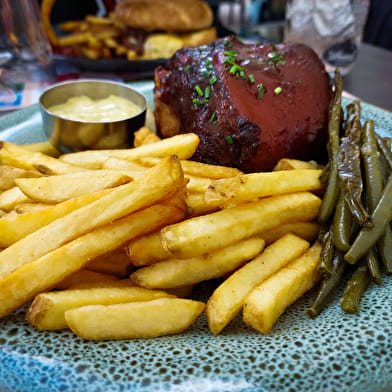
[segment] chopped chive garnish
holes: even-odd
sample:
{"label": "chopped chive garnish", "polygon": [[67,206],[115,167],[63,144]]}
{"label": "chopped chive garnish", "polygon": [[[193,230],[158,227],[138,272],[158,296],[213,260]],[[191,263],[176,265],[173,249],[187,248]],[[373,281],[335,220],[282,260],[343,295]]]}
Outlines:
{"label": "chopped chive garnish", "polygon": [[201,102],[196,98],[192,100],[192,103],[196,105],[196,106],[200,106],[201,104]]}
{"label": "chopped chive garnish", "polygon": [[263,96],[265,92],[265,88],[263,84],[259,84],[257,85],[258,93],[257,99],[261,99]]}
{"label": "chopped chive garnish", "polygon": [[283,65],[287,64],[286,63],[285,61],[281,60],[280,61],[279,59],[278,64]]}
{"label": "chopped chive garnish", "polygon": [[232,51],[226,51],[225,50],[224,55],[232,57],[235,57],[239,55],[236,53],[237,52]]}
{"label": "chopped chive garnish", "polygon": [[245,74],[244,70],[241,70],[239,73],[240,78],[244,79],[245,78]]}
{"label": "chopped chive garnish", "polygon": [[205,77],[209,78],[211,75],[211,71],[204,71],[203,74]]}
{"label": "chopped chive garnish", "polygon": [[209,82],[212,86],[217,80],[217,77],[213,76],[214,77],[210,78]]}
{"label": "chopped chive garnish", "polygon": [[185,67],[186,70],[190,70],[191,69],[191,65],[189,64],[188,63]]}
{"label": "chopped chive garnish", "polygon": [[203,96],[204,94],[203,90],[199,87],[201,86],[196,85],[195,87],[195,91],[200,95],[198,96]]}
{"label": "chopped chive garnish", "polygon": [[251,84],[252,82],[252,84],[255,83],[255,79],[253,75],[254,74],[250,74],[249,73],[248,78]]}
{"label": "chopped chive garnish", "polygon": [[203,103],[207,103],[210,101],[206,98],[204,98],[203,101]]}
{"label": "chopped chive garnish", "polygon": [[228,136],[224,139],[226,140],[228,144],[233,144],[234,142],[233,138],[231,137],[233,136]]}
{"label": "chopped chive garnish", "polygon": [[282,87],[278,86],[280,87],[276,87],[274,90],[274,94],[276,95],[279,95],[283,90],[282,91]]}
{"label": "chopped chive garnish", "polygon": [[277,56],[276,52],[271,52],[266,55],[270,58],[275,58]]}
{"label": "chopped chive garnish", "polygon": [[218,113],[214,112],[211,117],[210,120],[211,123],[216,124],[218,122],[217,119],[217,114]]}
{"label": "chopped chive garnish", "polygon": [[274,65],[274,63],[271,59],[270,61],[268,61],[269,66],[270,65]]}
{"label": "chopped chive garnish", "polygon": [[210,96],[211,88],[209,86],[205,88],[204,95],[206,99],[207,97],[207,100]]}

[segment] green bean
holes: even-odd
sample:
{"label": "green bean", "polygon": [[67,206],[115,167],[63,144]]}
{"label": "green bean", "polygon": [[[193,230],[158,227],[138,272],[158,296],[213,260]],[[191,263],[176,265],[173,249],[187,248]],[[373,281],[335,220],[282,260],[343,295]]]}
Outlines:
{"label": "green bean", "polygon": [[340,192],[335,211],[333,222],[333,241],[336,248],[344,252],[346,252],[350,247],[350,242],[352,223],[352,216],[345,200],[342,194]]}
{"label": "green bean", "polygon": [[[376,138],[376,134],[374,130],[374,122],[371,120],[366,121],[362,130],[362,145],[361,150],[366,182],[366,189],[368,206],[370,211],[373,212],[381,196],[384,187],[383,180],[383,171],[378,151],[378,147]],[[387,273],[392,273],[392,233],[391,229],[388,225],[384,234],[377,243],[377,248],[380,254],[380,256],[385,266]]]}
{"label": "green bean", "polygon": [[368,253],[366,254],[364,258],[368,267],[371,278],[373,282],[379,285],[381,284],[382,278],[379,264],[378,259],[374,250],[375,249],[370,249]]}
{"label": "green bean", "polygon": [[390,226],[387,226],[385,233],[379,240],[377,243],[377,248],[379,252],[382,261],[384,265],[385,271],[388,274],[392,274],[392,230]]}
{"label": "green bean", "polygon": [[363,227],[355,239],[351,247],[345,255],[344,257],[347,262],[354,264],[370,250],[385,233],[387,227],[392,219],[392,174],[390,174],[388,180],[378,203],[371,216],[374,226],[369,229]]}
{"label": "green bean", "polygon": [[328,162],[323,169],[321,174],[319,178],[321,183],[324,184],[328,182],[328,180],[330,173],[330,162]]}
{"label": "green bean", "polygon": [[340,305],[342,310],[347,313],[358,313],[360,300],[368,285],[370,280],[370,276],[368,268],[366,265],[359,265],[356,269],[347,283],[342,297],[340,301]]}
{"label": "green bean", "polygon": [[344,273],[347,264],[344,260],[342,252],[336,251],[332,261],[333,266],[331,274],[329,278],[324,278],[321,282],[315,299],[311,305],[307,310],[308,315],[311,317],[315,317],[320,314],[322,310],[326,307],[334,291],[340,283]]}
{"label": "green bean", "polygon": [[347,118],[345,132],[344,136],[341,140],[339,155],[338,172],[340,188],[344,198],[350,210],[353,217],[359,225],[366,227],[373,227],[369,215],[362,201],[363,187],[361,168],[361,147],[360,149],[361,136],[360,105],[357,100],[347,105]]}
{"label": "green bean", "polygon": [[329,157],[330,165],[328,183],[319,212],[318,219],[319,223],[326,223],[333,212],[337,199],[339,190],[338,181],[338,159],[340,139],[340,125],[342,114],[341,100],[342,90],[342,80],[340,70],[336,68],[335,75],[335,90],[330,110],[328,129],[329,145]]}
{"label": "green bean", "polygon": [[333,267],[332,263],[334,252],[334,247],[333,242],[332,231],[330,227],[329,229],[323,230],[324,232],[320,239],[321,246],[320,259],[320,264],[318,270],[319,274],[324,278],[327,278],[331,276]]}
{"label": "green bean", "polygon": [[392,170],[392,153],[387,144],[382,137],[376,134],[376,139],[378,147],[382,154],[389,168],[389,170]]}

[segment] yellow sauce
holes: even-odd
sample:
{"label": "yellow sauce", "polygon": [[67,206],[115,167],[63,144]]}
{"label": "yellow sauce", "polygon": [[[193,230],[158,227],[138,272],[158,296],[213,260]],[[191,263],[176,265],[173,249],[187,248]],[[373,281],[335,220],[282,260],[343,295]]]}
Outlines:
{"label": "yellow sauce", "polygon": [[67,118],[71,120],[83,121],[104,122],[116,121],[123,120],[132,116],[136,115],[141,112],[141,108],[133,102],[125,98],[111,94],[109,97],[97,100],[93,100],[86,96],[79,96],[68,99],[65,103],[53,106],[48,108],[49,111],[64,118]]}

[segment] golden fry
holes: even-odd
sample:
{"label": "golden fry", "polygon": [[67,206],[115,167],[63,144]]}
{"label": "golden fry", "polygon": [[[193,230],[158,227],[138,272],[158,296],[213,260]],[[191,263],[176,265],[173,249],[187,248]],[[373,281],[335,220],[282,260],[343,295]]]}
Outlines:
{"label": "golden fry", "polygon": [[201,314],[205,307],[204,303],[187,299],[173,298],[162,298],[144,302],[136,302],[112,305],[91,305],[70,310],[65,313],[66,322],[73,332],[84,339],[95,340],[129,339],[136,338],[151,338],[160,336],[180,333],[187,329],[196,319]]}
{"label": "golden fry", "polygon": [[312,170],[317,169],[321,169],[320,165],[319,165],[314,161],[304,161],[295,159],[283,158],[278,161],[278,162],[273,169],[273,171],[292,170],[305,170],[309,169]]}
{"label": "golden fry", "polygon": [[112,189],[108,194],[97,200],[68,214],[62,218],[58,219],[27,236],[0,252],[0,279],[20,267],[38,258],[71,240],[98,227],[108,223],[167,198],[182,190],[183,184],[183,178],[181,168],[177,159],[172,157],[166,159],[162,164],[150,169],[143,181],[136,181]]}
{"label": "golden fry", "polygon": [[100,305],[107,305],[140,301],[147,301],[164,297],[175,297],[165,292],[156,290],[150,290],[138,287],[127,287],[115,287],[65,290],[38,294],[28,309],[26,317],[28,322],[36,328],[42,330],[56,330],[68,328],[64,316],[66,311],[83,306],[99,304]]}
{"label": "golden fry", "polygon": [[83,168],[67,163],[53,157],[34,151],[30,151],[12,143],[0,141],[0,163],[28,170],[35,170],[45,174],[61,174],[79,172],[83,170]]}
{"label": "golden fry", "polygon": [[207,302],[206,313],[210,330],[214,335],[219,334],[224,327],[239,313],[242,307],[244,299],[251,290],[288,263],[299,256],[307,250],[309,246],[308,242],[292,234],[288,234],[269,246],[257,257],[236,271],[217,288]]}
{"label": "golden fry", "polygon": [[160,234],[160,230],[135,239],[129,242],[127,248],[127,252],[131,261],[134,266],[141,266],[150,265],[163,260],[170,258],[172,255],[164,249],[162,244]]}
{"label": "golden fry", "polygon": [[0,237],[0,246],[5,248],[22,239],[29,234],[77,209],[89,204],[94,201],[99,199],[110,192],[110,189],[92,194],[84,195],[58,204],[52,205],[42,211],[33,211],[22,215],[8,216],[4,219],[0,220],[0,231],[2,234]]}
{"label": "golden fry", "polygon": [[22,169],[15,167],[7,165],[0,165],[0,192],[4,191],[16,186],[15,179],[20,178],[29,178],[40,177],[43,175],[36,171]]}
{"label": "golden fry", "polygon": [[15,182],[25,195],[34,200],[46,203],[57,203],[86,194],[97,192],[105,189],[119,186],[131,182],[132,178],[119,172],[98,170],[100,171],[84,172],[35,178],[24,178],[16,179]]}
{"label": "golden fry", "polygon": [[175,155],[180,159],[188,159],[193,155],[199,143],[199,139],[198,136],[192,133],[188,133],[161,140],[155,143],[152,143],[129,149],[105,150],[93,151],[93,150],[67,154],[60,157],[62,162],[76,165],[92,169],[97,169],[101,168],[103,162],[110,157],[125,158],[133,158],[145,156],[164,157]]}
{"label": "golden fry", "polygon": [[81,269],[74,272],[65,278],[60,282],[56,284],[55,289],[60,290],[65,290],[77,285],[81,284],[90,283],[104,282],[114,280],[120,280],[117,276],[105,273],[98,272],[94,271],[91,271],[87,269]]}
{"label": "golden fry", "polygon": [[319,223],[312,221],[307,222],[295,222],[283,224],[279,226],[273,228],[267,231],[260,233],[260,237],[264,240],[266,244],[270,244],[275,241],[287,234],[291,233],[309,242],[314,242],[317,238],[319,233],[320,227]]}
{"label": "golden fry", "polygon": [[322,200],[310,192],[299,192],[269,197],[259,201],[193,218],[163,228],[161,232],[162,244],[167,251],[180,258],[192,257],[224,247],[232,243],[257,235],[265,231],[282,224],[302,220],[311,220],[316,218]]}
{"label": "golden fry", "polygon": [[67,243],[44,255],[22,266],[0,280],[0,318],[4,317],[33,299],[38,293],[46,291],[54,287],[72,273],[84,267],[89,260],[116,249],[132,238],[154,231],[171,213],[175,207],[171,202],[163,202],[131,214],[114,222],[100,227]]}
{"label": "golden fry", "polygon": [[222,249],[217,250],[208,254],[204,254],[196,257],[185,259],[170,259],[139,269],[131,274],[131,279],[140,286],[148,288],[157,288],[161,289],[177,287],[198,283],[205,280],[221,277],[235,270],[258,255],[262,250],[264,246],[264,241],[257,238],[250,238],[230,245]]}
{"label": "golden fry", "polygon": [[129,274],[133,268],[131,261],[129,257],[123,248],[121,248],[101,256],[88,262],[88,263],[85,267],[86,269],[97,272],[114,275],[121,277],[129,275]]}
{"label": "golden fry", "polygon": [[247,174],[226,179],[222,179],[213,181],[205,193],[205,198],[206,202],[213,202],[221,201],[222,205],[226,203],[234,203],[246,202],[273,195],[296,192],[307,191],[318,191],[324,188],[319,179],[322,170],[293,170],[291,171],[279,171]]}
{"label": "golden fry", "polygon": [[243,315],[243,320],[246,324],[264,334],[267,334],[272,328],[274,324],[285,309],[312,287],[321,279],[317,271],[320,260],[320,253],[321,247],[317,241],[308,251],[297,259],[291,262],[251,291],[244,302]]}
{"label": "golden fry", "polygon": [[161,140],[157,135],[157,134],[147,127],[145,126],[137,130],[134,134],[134,147],[136,147],[140,146],[144,144],[148,144],[156,142],[160,140]]}
{"label": "golden fry", "polygon": [[28,197],[25,193],[23,193],[19,187],[15,186],[15,187],[11,188],[0,193],[0,209],[1,209],[8,212],[15,208],[17,205],[21,203],[32,202],[33,200]]}

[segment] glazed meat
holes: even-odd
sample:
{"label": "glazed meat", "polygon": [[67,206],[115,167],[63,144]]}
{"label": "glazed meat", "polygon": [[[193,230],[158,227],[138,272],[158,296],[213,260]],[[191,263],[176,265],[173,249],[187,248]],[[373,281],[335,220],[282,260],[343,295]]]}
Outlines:
{"label": "glazed meat", "polygon": [[274,45],[268,44],[245,44],[234,37],[228,37],[209,45],[178,50],[165,66],[158,67],[155,72],[155,114],[157,129],[160,136],[167,137],[178,133],[195,132],[200,138],[200,144],[192,159],[202,162],[236,167],[246,172],[271,170],[281,157],[309,160],[313,159],[322,160],[326,154],[327,127],[329,105],[332,93],[329,78],[322,63],[313,50],[302,44],[291,43]]}

